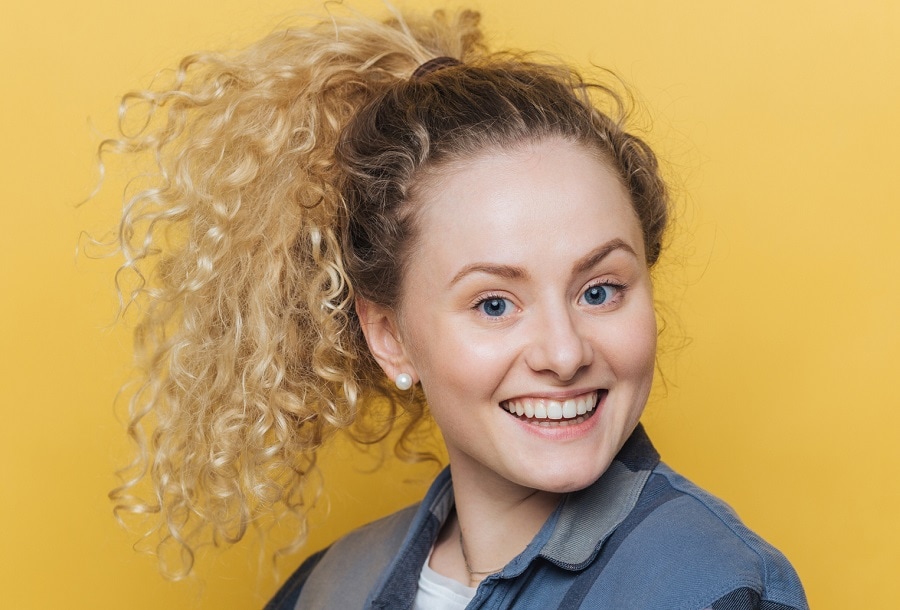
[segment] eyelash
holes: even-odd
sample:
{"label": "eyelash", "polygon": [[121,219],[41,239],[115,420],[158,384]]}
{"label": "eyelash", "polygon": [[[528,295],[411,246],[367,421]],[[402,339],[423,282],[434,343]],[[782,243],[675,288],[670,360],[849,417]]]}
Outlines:
{"label": "eyelash", "polygon": [[[627,290],[627,285],[616,283],[609,281],[599,281],[588,286],[582,291],[579,297],[580,302],[590,290],[599,287],[613,289],[614,294],[602,303],[595,305],[588,304],[592,307],[608,307],[622,299],[625,291]],[[503,308],[498,315],[494,316],[490,315],[482,309],[485,304],[494,301],[502,301],[511,303],[510,299],[499,294],[491,293],[480,298],[473,304],[472,309],[479,311],[486,317],[491,318],[503,318],[505,313],[506,307]]]}

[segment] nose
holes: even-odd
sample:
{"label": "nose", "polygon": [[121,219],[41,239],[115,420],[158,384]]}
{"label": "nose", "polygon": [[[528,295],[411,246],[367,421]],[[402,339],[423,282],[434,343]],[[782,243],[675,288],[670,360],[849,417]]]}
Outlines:
{"label": "nose", "polygon": [[526,362],[531,369],[537,372],[551,373],[561,381],[571,381],[581,369],[591,364],[594,356],[592,345],[585,333],[579,326],[576,312],[558,311],[551,315],[542,316],[541,322],[533,327],[533,336],[526,354]]}

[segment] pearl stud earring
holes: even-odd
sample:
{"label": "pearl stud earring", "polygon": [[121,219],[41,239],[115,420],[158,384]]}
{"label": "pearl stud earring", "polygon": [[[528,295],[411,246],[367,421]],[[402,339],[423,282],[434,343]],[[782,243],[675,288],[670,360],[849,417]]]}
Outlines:
{"label": "pearl stud earring", "polygon": [[396,376],[395,380],[395,384],[397,388],[403,391],[409,390],[412,387],[413,383],[411,375],[405,373],[401,373]]}

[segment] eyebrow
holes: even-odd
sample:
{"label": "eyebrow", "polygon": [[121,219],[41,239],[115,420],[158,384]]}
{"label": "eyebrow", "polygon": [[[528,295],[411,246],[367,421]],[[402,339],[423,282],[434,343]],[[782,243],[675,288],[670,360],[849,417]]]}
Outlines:
{"label": "eyebrow", "polygon": [[[507,279],[529,279],[529,273],[523,268],[517,266],[485,263],[473,263],[463,267],[453,278],[450,283],[451,287],[468,274],[479,272],[497,276]],[[576,262],[574,268],[575,273],[582,273],[594,267],[612,252],[621,249],[637,256],[633,248],[621,239],[616,238],[600,246],[583,257]]]}
{"label": "eyebrow", "polygon": [[576,273],[582,273],[592,268],[603,260],[609,254],[617,250],[625,250],[637,258],[637,254],[632,247],[618,237],[600,246],[576,262],[574,269]]}

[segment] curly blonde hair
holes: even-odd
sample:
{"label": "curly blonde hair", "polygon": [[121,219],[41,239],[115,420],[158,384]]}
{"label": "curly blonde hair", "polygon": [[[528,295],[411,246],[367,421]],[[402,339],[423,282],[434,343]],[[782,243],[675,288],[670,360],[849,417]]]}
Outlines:
{"label": "curly blonde hair", "polygon": [[[313,476],[317,450],[339,430],[364,444],[380,441],[405,414],[396,449],[402,456],[421,457],[414,435],[426,419],[425,397],[417,390],[402,397],[368,352],[353,305],[358,296],[392,307],[398,302],[405,262],[415,242],[414,192],[439,167],[482,150],[556,135],[586,146],[617,170],[628,189],[643,228],[649,265],[658,258],[667,216],[666,192],[653,153],[640,139],[624,131],[625,107],[612,89],[586,83],[571,68],[534,62],[524,54],[487,52],[476,11],[438,12],[427,18],[398,14],[382,23],[354,16],[276,32],[236,55],[198,54],[183,59],[170,86],[125,95],[120,112],[121,136],[102,143],[101,152],[150,153],[155,160],[154,183],[126,201],[117,242],[124,256],[118,283],[125,302],[142,306],[135,332],[135,350],[142,373],[139,387],[131,396],[128,432],[137,444],[137,457],[111,495],[119,512],[158,513],[159,551],[175,547],[182,564],[163,568],[175,576],[190,572],[196,548],[205,540],[236,543],[260,514],[275,510],[298,520],[294,549],[305,541],[306,499],[317,494]],[[460,63],[412,77],[418,65],[443,55]],[[156,496],[150,501],[138,498],[137,485],[149,479]],[[141,128],[130,134],[125,126],[136,120]],[[605,114],[598,109],[598,97],[610,106]]]}

